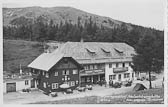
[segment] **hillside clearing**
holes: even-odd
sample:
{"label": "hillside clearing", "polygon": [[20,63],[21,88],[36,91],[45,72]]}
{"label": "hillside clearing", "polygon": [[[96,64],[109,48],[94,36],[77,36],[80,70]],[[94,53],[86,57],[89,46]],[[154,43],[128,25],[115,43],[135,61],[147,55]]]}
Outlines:
{"label": "hillside clearing", "polygon": [[23,70],[26,70],[27,65],[30,63],[38,56],[43,52],[43,46],[38,42],[27,41],[21,40],[3,40],[3,70],[9,73],[12,72],[19,72],[19,67],[21,63]]}

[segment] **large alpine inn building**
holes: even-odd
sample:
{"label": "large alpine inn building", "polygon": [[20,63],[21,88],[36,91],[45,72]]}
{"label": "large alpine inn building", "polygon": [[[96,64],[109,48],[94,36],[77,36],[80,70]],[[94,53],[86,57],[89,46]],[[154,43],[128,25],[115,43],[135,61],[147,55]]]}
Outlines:
{"label": "large alpine inn building", "polygon": [[117,81],[121,81],[134,80],[135,78],[135,73],[134,73],[132,68],[131,67],[133,54],[135,54],[134,48],[130,46],[125,43],[116,43],[94,42],[67,42],[65,43],[59,44],[54,51],[47,50],[47,51],[43,53],[38,57],[31,63],[27,66],[31,69],[32,73],[36,75],[35,77],[37,82],[37,87],[42,90],[45,91],[51,90],[52,91],[58,91],[60,90],[59,86],[65,83],[74,88],[78,86],[82,83],[92,83],[96,85],[97,81],[105,80],[108,84],[110,80]]}

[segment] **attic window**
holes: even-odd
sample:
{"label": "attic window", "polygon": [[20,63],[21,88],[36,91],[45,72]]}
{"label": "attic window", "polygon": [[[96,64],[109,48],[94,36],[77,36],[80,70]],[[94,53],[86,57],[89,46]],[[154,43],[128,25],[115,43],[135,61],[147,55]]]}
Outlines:
{"label": "attic window", "polygon": [[66,64],[68,63],[68,59],[65,58],[64,61],[65,65]]}
{"label": "attic window", "polygon": [[86,48],[86,49],[91,55],[95,55],[96,53],[96,52],[90,49]]}
{"label": "attic window", "polygon": [[110,53],[110,51],[106,49],[100,48],[104,51],[102,52],[109,53]]}
{"label": "attic window", "polygon": [[105,54],[106,56],[110,56],[110,51],[107,49],[101,48],[101,49]]}
{"label": "attic window", "polygon": [[124,52],[121,50],[114,48],[115,51],[120,55],[124,55]]}
{"label": "attic window", "polygon": [[117,51],[119,53],[123,53],[123,51],[119,49],[114,48],[116,52]]}

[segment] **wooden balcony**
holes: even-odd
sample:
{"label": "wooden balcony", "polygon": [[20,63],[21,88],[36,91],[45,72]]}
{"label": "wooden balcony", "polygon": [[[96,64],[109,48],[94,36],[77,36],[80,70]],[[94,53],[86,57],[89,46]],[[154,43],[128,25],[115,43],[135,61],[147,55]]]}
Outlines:
{"label": "wooden balcony", "polygon": [[32,73],[32,75],[31,73],[32,77],[37,79],[39,76],[39,74],[36,74]]}
{"label": "wooden balcony", "polygon": [[113,72],[116,73],[124,72],[128,71],[128,67],[120,67],[118,68],[113,68]]}
{"label": "wooden balcony", "polygon": [[98,69],[94,70],[84,70],[80,72],[80,76],[84,76],[95,75],[104,74],[105,72],[105,70],[103,69]]}

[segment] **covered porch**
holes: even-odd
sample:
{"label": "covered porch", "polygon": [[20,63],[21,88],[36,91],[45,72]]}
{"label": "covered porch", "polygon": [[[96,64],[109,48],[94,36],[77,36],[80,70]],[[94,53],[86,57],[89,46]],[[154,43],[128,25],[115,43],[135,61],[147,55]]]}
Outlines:
{"label": "covered porch", "polygon": [[96,75],[82,76],[80,77],[81,81],[81,84],[86,83],[96,84],[100,81],[104,81],[105,79],[105,74],[98,74],[100,75]]}
{"label": "covered porch", "polygon": [[83,84],[98,84],[98,82],[103,81],[105,81],[105,74],[104,70],[100,69],[98,70],[84,70],[80,72],[80,83]]}

